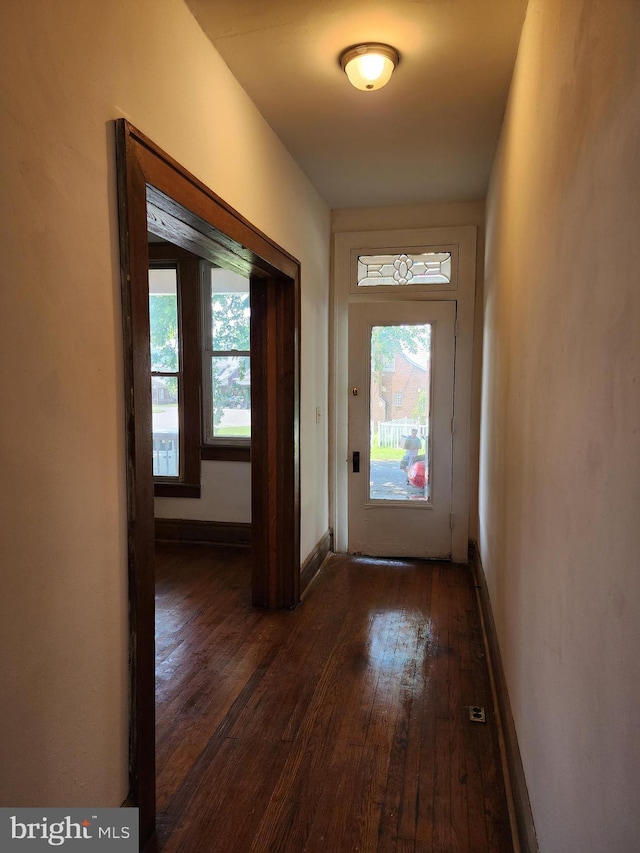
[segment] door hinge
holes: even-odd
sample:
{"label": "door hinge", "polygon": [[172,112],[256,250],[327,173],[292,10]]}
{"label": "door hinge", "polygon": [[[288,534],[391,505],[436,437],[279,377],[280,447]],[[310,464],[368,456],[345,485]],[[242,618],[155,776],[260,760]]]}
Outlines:
{"label": "door hinge", "polygon": [[450,513],[450,528],[453,529],[454,527],[454,514],[452,513]]}

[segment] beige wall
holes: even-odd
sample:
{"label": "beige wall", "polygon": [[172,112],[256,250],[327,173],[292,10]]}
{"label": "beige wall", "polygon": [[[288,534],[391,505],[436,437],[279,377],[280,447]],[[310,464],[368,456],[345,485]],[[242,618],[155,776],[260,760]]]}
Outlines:
{"label": "beige wall", "polygon": [[634,0],[530,0],[503,132],[488,197],[480,493],[480,550],[489,586],[540,847],[546,853],[633,853],[640,843],[640,738],[637,731],[640,702],[640,311],[640,191],[640,5]]}
{"label": "beige wall", "polygon": [[332,232],[367,231],[471,225],[477,226],[477,252],[474,336],[473,347],[473,384],[471,416],[469,475],[469,538],[476,541],[478,533],[477,523],[478,515],[477,495],[482,345],[482,312],[483,298],[485,205],[483,201],[430,204],[392,207],[333,210],[331,216]]}
{"label": "beige wall", "polygon": [[176,519],[189,519],[247,524],[251,522],[251,465],[247,462],[229,462],[201,461],[201,495],[200,499],[176,498],[155,498],[154,509],[155,518]]}
{"label": "beige wall", "polygon": [[123,115],[302,262],[302,552],[306,556],[328,527],[326,417],[316,426],[315,406],[324,412],[327,395],[327,312],[330,212],[244,94],[180,0],[135,0],[107,2],[12,0],[4,4],[0,54],[2,233],[2,286],[0,290],[2,502],[0,512],[2,567],[0,605],[3,710],[0,731],[0,805],[119,805],[127,792],[127,650],[126,549],[121,337],[113,119]]}

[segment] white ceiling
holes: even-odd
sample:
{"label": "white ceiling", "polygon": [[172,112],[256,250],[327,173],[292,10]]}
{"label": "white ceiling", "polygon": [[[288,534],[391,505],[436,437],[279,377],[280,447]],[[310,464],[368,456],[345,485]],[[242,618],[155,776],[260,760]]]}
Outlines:
{"label": "white ceiling", "polygon": [[[366,207],[484,199],[502,119],[527,0],[270,0],[185,0],[223,59],[297,162],[332,208]],[[365,40],[392,44],[400,53],[401,61],[386,89],[364,93],[351,87],[337,59],[344,48]]]}

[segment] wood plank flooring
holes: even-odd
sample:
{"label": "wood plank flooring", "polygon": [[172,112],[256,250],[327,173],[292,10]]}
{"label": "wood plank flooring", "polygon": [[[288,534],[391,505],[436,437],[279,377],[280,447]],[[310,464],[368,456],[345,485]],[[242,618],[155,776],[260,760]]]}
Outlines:
{"label": "wood plank flooring", "polygon": [[[296,611],[268,612],[251,608],[248,550],[162,543],[157,552],[157,695],[158,843],[163,853],[216,853],[396,851],[403,853],[501,853],[513,850],[499,757],[497,736],[473,582],[468,567],[415,561],[388,561],[338,556],[329,559]],[[488,723],[469,723],[467,706],[485,705]]]}

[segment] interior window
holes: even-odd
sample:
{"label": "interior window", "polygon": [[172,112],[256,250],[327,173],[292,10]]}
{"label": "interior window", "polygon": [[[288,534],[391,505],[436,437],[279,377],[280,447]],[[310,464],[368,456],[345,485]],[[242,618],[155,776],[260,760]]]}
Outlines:
{"label": "interior window", "polygon": [[153,455],[153,477],[180,478],[180,419],[179,404],[181,377],[180,372],[180,334],[178,320],[178,283],[177,267],[155,267],[149,269],[149,299],[152,407]]}
{"label": "interior window", "polygon": [[157,496],[200,497],[200,342],[198,316],[198,282],[199,258],[171,244],[154,242],[149,244],[149,313],[152,414],[152,440],[154,491]]}
{"label": "interior window", "polygon": [[220,444],[249,445],[251,430],[250,312],[249,279],[235,272],[211,266],[204,276],[204,296],[202,301],[204,309],[203,395],[205,443]]}

